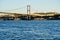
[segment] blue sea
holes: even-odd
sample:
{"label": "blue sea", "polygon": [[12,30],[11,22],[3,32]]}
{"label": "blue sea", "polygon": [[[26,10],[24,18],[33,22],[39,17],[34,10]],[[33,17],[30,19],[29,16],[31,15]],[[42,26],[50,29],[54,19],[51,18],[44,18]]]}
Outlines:
{"label": "blue sea", "polygon": [[11,20],[8,20],[4,21],[0,21],[0,40],[60,40],[60,20],[22,20],[18,21],[14,20],[16,21]]}

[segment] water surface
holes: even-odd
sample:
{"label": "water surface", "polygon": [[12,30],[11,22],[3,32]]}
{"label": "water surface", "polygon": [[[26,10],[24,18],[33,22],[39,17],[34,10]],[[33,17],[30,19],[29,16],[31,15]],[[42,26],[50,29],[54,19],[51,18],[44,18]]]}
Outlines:
{"label": "water surface", "polygon": [[24,20],[26,21],[20,20],[22,21],[0,21],[0,40],[60,40],[60,20],[39,20],[41,21],[37,20],[30,20],[28,21]]}

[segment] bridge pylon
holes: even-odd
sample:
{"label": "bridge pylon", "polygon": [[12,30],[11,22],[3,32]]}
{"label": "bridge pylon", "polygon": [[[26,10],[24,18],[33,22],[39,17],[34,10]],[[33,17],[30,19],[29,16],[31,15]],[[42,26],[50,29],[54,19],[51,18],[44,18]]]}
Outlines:
{"label": "bridge pylon", "polygon": [[30,11],[31,8],[30,7],[32,6],[28,5],[27,6],[27,20],[30,20],[31,18],[30,13],[31,15],[31,9]]}

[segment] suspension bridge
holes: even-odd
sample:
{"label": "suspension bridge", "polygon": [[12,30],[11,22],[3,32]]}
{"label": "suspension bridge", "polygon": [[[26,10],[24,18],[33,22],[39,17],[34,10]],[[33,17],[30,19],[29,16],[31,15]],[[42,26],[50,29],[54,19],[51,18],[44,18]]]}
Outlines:
{"label": "suspension bridge", "polygon": [[[56,16],[56,19],[60,19],[60,14],[57,15],[55,12],[45,13],[41,13],[37,12],[40,10],[36,10],[38,9],[32,7],[29,5],[25,6],[22,6],[24,7],[14,9],[8,10],[3,10],[6,12],[0,12],[0,19],[8,20],[6,19],[11,20],[16,20],[14,19],[18,20],[22,19],[20,20],[40,20],[49,19],[47,20],[51,19],[55,19]],[[17,13],[16,14],[16,12],[17,12]],[[34,15],[34,13],[35,13],[35,14]]]}
{"label": "suspension bridge", "polygon": [[[20,14],[23,14],[24,17],[26,16],[26,19],[31,19],[31,16],[28,15],[33,15],[34,12],[36,12],[37,13],[37,9],[36,8],[31,7],[31,5],[23,6],[24,7],[16,8],[16,9],[11,9],[11,10],[2,10],[2,13],[5,13],[3,15],[5,15],[8,14],[10,16],[10,13],[13,13],[11,15],[13,15],[13,17],[15,17],[15,19],[17,19],[18,13],[20,15]],[[14,18],[12,18],[13,20]],[[0,10],[1,11],[1,10]],[[1,12],[0,12],[1,13]],[[16,14],[15,14],[16,13]],[[4,17],[5,18],[5,17]],[[24,19],[24,18],[23,19]]]}

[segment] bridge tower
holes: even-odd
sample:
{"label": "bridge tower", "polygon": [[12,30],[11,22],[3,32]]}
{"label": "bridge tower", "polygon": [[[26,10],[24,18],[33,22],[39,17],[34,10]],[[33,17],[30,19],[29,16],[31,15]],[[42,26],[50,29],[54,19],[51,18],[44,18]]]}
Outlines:
{"label": "bridge tower", "polygon": [[30,5],[27,5],[27,20],[30,20],[31,18],[30,13],[31,15]]}

